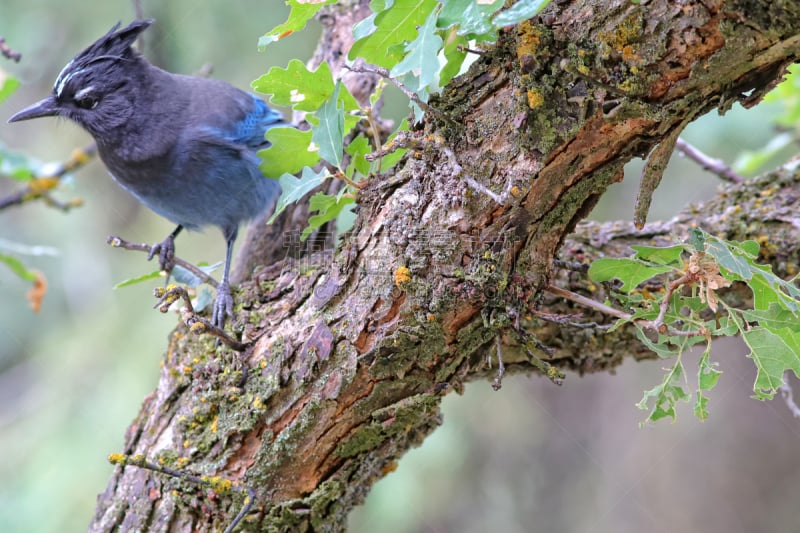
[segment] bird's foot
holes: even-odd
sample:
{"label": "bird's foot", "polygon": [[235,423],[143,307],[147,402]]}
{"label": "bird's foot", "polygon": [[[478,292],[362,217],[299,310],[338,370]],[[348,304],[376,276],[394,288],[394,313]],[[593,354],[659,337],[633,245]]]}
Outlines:
{"label": "bird's foot", "polygon": [[227,317],[233,317],[233,299],[227,281],[223,281],[218,287],[215,302],[214,300],[211,323],[220,329],[224,329],[224,325]]}
{"label": "bird's foot", "polygon": [[197,334],[206,333],[216,337],[215,349],[221,341],[234,350],[239,351],[244,351],[248,345],[227,334],[222,328],[214,326],[207,320],[196,313],[193,307],[191,299],[185,287],[177,285],[155,289],[154,294],[158,300],[154,307],[159,309],[163,313],[167,313],[173,303],[182,298],[185,305],[180,311],[181,318],[191,331]]}
{"label": "bird's foot", "polygon": [[159,261],[159,268],[167,273],[171,273],[175,265],[175,254],[174,235],[171,234],[161,242],[152,246],[150,252],[148,253],[147,260],[151,260],[154,256],[158,255]]}

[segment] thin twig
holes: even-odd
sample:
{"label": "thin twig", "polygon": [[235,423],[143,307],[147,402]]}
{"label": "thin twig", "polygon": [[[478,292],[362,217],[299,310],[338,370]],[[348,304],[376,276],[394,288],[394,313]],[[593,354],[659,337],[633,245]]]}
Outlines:
{"label": "thin twig", "polygon": [[5,57],[9,59],[18,63],[21,59],[22,56],[20,52],[17,52],[13,50],[7,45],[4,37],[0,36],[0,54]]}
{"label": "thin twig", "polygon": [[624,320],[632,320],[632,315],[611,307],[592,299],[550,284],[545,289],[552,294],[556,295],[588,308],[596,310],[608,315]]}
{"label": "thin twig", "polygon": [[143,455],[128,455],[115,453],[109,455],[108,459],[110,463],[123,467],[128,466],[135,466],[187,481],[202,486],[208,487],[218,493],[223,494],[234,492],[240,492],[245,494],[243,506],[229,525],[225,528],[224,533],[231,533],[249,511],[255,501],[256,493],[252,488],[235,484],[233,481],[217,476],[200,476],[148,461]]}
{"label": "thin twig", "polygon": [[394,138],[388,141],[374,152],[364,156],[367,161],[371,162],[381,158],[387,155],[395,152],[400,149],[416,148],[422,143],[414,138],[412,133],[408,131],[400,131]]}
{"label": "thin twig", "polygon": [[486,51],[478,49],[473,49],[463,45],[458,45],[457,48],[460,51],[474,54],[479,55],[483,55],[487,53]]}
{"label": "thin twig", "polygon": [[247,348],[247,344],[240,342],[229,335],[223,330],[197,314],[194,309],[187,291],[183,286],[175,285],[171,285],[165,288],[161,287],[154,290],[154,294],[159,300],[153,307],[158,308],[162,313],[166,313],[172,304],[179,299],[183,299],[185,306],[181,311],[181,319],[193,333],[199,334],[206,333],[218,339],[234,350],[239,351],[243,351]]}
{"label": "thin twig", "polygon": [[59,165],[49,173],[33,178],[27,182],[26,187],[0,199],[0,210],[16,205],[20,205],[32,200],[41,199],[49,206],[56,207],[65,211],[83,204],[82,200],[78,199],[67,202],[60,202],[50,197],[50,192],[56,188],[65,175],[76,170],[91,161],[97,153],[97,146],[93,143],[84,148],[74,150],[69,159]]}
{"label": "thin twig", "polygon": [[418,95],[409,89],[399,80],[391,76],[390,72],[384,68],[370,65],[360,64],[358,65],[344,65],[344,68],[356,73],[376,74],[390,81],[399,89],[411,100],[424,110],[432,114],[454,126],[460,125],[444,113],[436,108],[421,100]]}
{"label": "thin twig", "polygon": [[659,307],[659,313],[656,319],[650,325],[660,333],[665,333],[667,329],[664,319],[669,308],[672,295],[675,291],[684,285],[693,281],[694,281],[694,278],[689,272],[679,278],[671,282],[667,287],[663,298]]}
{"label": "thin twig", "polygon": [[[640,319],[635,320],[637,324],[660,333],[672,336],[687,337],[706,335],[706,331],[678,330],[668,327],[663,321],[669,306],[669,302],[672,292],[689,281],[694,281],[691,277],[684,276],[670,284],[667,293],[661,303],[658,317],[652,321]],[[549,284],[545,289],[550,293],[611,316],[627,321],[633,320],[633,315],[611,307],[592,299],[570,291]]]}
{"label": "thin twig", "polygon": [[613,326],[610,324],[599,324],[595,322],[578,322],[575,320],[583,318],[583,314],[572,314],[564,315],[560,314],[546,313],[539,310],[534,310],[533,313],[536,317],[544,321],[567,326],[583,329],[593,329],[604,330],[609,329]]}
{"label": "thin twig", "polygon": [[[153,246],[143,243],[133,243],[116,236],[109,236],[106,242],[113,247],[120,248],[127,250],[138,251],[144,252],[149,254],[152,250]],[[217,289],[219,284],[214,278],[194,265],[180,258],[174,257],[174,264],[178,265],[190,272],[202,280]]]}
{"label": "thin twig", "polygon": [[744,182],[744,178],[734,171],[720,159],[711,158],[683,139],[679,138],[676,144],[677,150],[683,155],[699,164],[703,169],[715,174],[721,179],[727,182],[738,184]]}

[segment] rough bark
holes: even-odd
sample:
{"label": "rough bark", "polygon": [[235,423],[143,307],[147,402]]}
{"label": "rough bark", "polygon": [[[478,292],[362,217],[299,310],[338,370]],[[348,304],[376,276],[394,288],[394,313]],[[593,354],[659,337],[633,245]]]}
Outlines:
{"label": "rough bark", "polygon": [[[190,472],[221,476],[256,490],[255,505],[240,527],[249,531],[337,531],[345,528],[348,511],[363,500],[373,483],[395,468],[397,460],[441,423],[440,398],[466,381],[493,375],[486,363],[500,340],[508,372],[537,372],[537,368],[510,326],[516,319],[554,354],[537,354],[559,367],[584,372],[608,370],[627,358],[649,356],[624,327],[609,335],[536,321],[533,309],[564,313],[566,307],[542,291],[550,280],[579,290],[582,274],[554,269],[554,257],[582,260],[598,255],[627,255],[629,243],[651,243],[695,225],[736,238],[761,236],[765,243],[792,243],[765,249],[765,256],[783,273],[797,265],[797,233],[789,201],[800,196],[800,184],[789,170],[754,183],[726,189],[716,200],[668,222],[638,230],[627,224],[578,225],[610,184],[620,180],[625,162],[643,155],[706,112],[756,104],[800,52],[800,4],[768,1],[581,1],[554,1],[542,16],[503,32],[499,41],[432,103],[451,120],[429,116],[415,135],[421,147],[389,176],[373,179],[359,197],[359,218],[351,235],[336,253],[270,264],[263,246],[250,276],[241,271],[234,328],[250,346],[238,355],[180,327],[170,337],[158,388],[147,397],[126,435],[125,451]],[[241,493],[216,495],[186,481],[130,466],[117,468],[98,502],[93,531],[219,531],[243,505]],[[353,12],[332,10],[325,19],[331,31],[346,32]],[[466,184],[469,177],[505,198],[502,204]],[[328,58],[339,58],[345,51],[337,46]],[[763,207],[765,189],[774,208]]]}

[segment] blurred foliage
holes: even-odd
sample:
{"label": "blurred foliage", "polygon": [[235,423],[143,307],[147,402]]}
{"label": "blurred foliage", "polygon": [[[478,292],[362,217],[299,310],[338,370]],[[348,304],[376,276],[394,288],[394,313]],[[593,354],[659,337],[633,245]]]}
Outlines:
{"label": "blurred foliage", "polygon": [[7,75],[3,69],[0,69],[0,103],[6,100],[17,89],[19,85],[19,81],[15,77]]}
{"label": "blurred foliage", "polygon": [[800,140],[800,67],[797,64],[790,66],[787,78],[765,97],[764,102],[775,105],[780,109],[773,121],[777,130],[775,135],[761,148],[754,150],[746,150],[740,153],[733,166],[739,171],[750,175],[769,169],[769,164],[779,157],[796,154]]}

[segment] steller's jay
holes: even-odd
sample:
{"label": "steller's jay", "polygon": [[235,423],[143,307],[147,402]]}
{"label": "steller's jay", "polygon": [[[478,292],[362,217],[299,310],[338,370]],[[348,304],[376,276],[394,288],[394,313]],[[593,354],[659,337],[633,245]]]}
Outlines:
{"label": "steller's jay", "polygon": [[276,180],[265,178],[259,170],[258,150],[270,146],[264,135],[268,128],[285,123],[280,114],[270,108],[259,98],[218,80],[169,73],[152,65],[131,47],[139,34],[152,24],[153,20],[135,21],[119,31],[119,24],[69,62],[57,77],[52,95],[10,117],[9,122],[48,116],[61,116],[71,119],[90,133],[96,142],[99,154],[114,179],[146,206],[179,225],[166,239],[153,247],[148,260],[157,252],[162,270],[172,270],[174,255],[174,239],[182,229],[214,224],[221,229],[227,244],[224,272],[213,307],[212,324],[223,328],[226,316],[232,316],[232,301],[228,279],[233,246],[240,222],[261,214],[279,194],[280,187]]}

